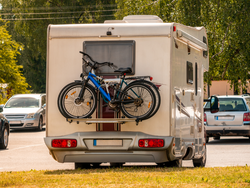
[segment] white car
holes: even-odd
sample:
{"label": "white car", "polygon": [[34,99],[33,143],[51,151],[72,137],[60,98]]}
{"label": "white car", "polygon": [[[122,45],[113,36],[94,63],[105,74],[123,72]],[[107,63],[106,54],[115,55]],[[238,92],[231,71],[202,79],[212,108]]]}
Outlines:
{"label": "white car", "polygon": [[[206,137],[207,135],[206,142],[210,141],[209,140],[209,137],[214,137],[214,139],[220,139],[220,136],[245,136],[250,138],[250,96],[248,95],[230,95],[226,96],[217,96],[219,100],[220,107],[219,108],[219,112],[213,114],[209,112],[205,112],[204,115],[204,121],[206,132]],[[209,108],[210,107],[210,103],[206,103],[205,108]]]}
{"label": "white car", "polygon": [[46,102],[46,94],[18,94],[13,96],[7,101],[7,102],[3,108],[2,114],[8,119],[10,125],[10,129],[16,129],[33,128],[38,129],[36,130],[41,131],[46,122],[45,114]]}

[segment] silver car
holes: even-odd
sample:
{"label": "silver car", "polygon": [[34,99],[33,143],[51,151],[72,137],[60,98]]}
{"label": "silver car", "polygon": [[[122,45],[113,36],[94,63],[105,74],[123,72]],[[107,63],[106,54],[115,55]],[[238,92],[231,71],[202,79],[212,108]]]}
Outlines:
{"label": "silver car", "polygon": [[[204,122],[206,130],[206,137],[207,135],[206,141],[208,142],[209,141],[209,137],[214,137],[214,139],[220,139],[220,136],[245,136],[250,138],[250,96],[248,95],[241,95],[243,96],[235,95],[227,96],[217,96],[219,100],[220,107],[218,112],[214,114],[207,112],[204,113]],[[206,103],[205,108],[209,107],[211,103]]]}
{"label": "silver car", "polygon": [[3,108],[3,112],[2,113],[8,120],[10,125],[10,129],[16,129],[33,128],[38,129],[36,130],[41,131],[46,122],[45,114],[46,102],[46,95],[44,94],[19,94],[11,97],[7,102]]}

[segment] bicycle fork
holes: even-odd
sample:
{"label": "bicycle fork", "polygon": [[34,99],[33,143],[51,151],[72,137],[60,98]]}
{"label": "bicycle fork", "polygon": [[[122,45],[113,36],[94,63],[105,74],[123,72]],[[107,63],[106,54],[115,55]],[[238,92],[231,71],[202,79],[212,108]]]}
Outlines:
{"label": "bicycle fork", "polygon": [[84,78],[82,81],[82,87],[80,92],[78,96],[75,100],[76,105],[77,104],[81,104],[83,101],[84,103],[84,101],[83,97],[85,92],[86,86],[87,82],[88,84],[89,78],[89,77],[85,80]]}

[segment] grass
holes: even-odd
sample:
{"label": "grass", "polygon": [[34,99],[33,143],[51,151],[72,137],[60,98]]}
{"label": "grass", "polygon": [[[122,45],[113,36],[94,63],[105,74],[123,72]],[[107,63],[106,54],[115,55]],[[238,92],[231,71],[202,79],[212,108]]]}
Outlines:
{"label": "grass", "polygon": [[0,187],[103,187],[115,188],[120,187],[188,187],[242,187],[250,187],[250,167],[245,166],[243,167],[226,167],[204,168],[174,168],[142,167],[107,168],[68,170],[44,171],[35,171],[37,170],[14,172],[0,172]]}

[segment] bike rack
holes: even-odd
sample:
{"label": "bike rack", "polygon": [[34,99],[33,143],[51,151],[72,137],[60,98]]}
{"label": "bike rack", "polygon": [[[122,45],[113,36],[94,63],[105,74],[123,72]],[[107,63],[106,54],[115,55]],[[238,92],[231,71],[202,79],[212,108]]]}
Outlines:
{"label": "bike rack", "polygon": [[138,124],[138,120],[135,118],[129,118],[131,119],[125,118],[93,118],[95,119],[89,118],[66,118],[66,119],[69,123],[76,122],[77,122],[78,125],[80,121],[81,122],[85,122],[87,124],[105,123],[117,123],[124,124],[128,122],[136,122],[136,124]]}

